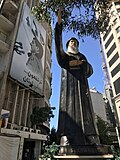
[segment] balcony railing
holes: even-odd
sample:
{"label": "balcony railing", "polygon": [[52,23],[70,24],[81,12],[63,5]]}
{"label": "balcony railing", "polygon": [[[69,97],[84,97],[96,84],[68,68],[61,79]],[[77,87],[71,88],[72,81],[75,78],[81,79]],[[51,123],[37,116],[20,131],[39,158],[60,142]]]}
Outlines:
{"label": "balcony railing", "polygon": [[13,2],[18,6],[20,2],[18,1],[20,0],[10,0]]}
{"label": "balcony railing", "polygon": [[16,13],[20,4],[20,1],[16,0],[6,0],[5,2],[4,9],[10,12],[10,13],[14,13],[12,14]]}
{"label": "balcony railing", "polygon": [[4,9],[1,14],[11,22],[14,24],[15,24],[16,18],[16,17],[11,14],[12,13],[6,12]]}
{"label": "balcony railing", "polygon": [[0,40],[1,40],[9,45],[10,45],[11,42],[10,41],[7,35],[6,35],[2,32],[0,30]]}
{"label": "balcony railing", "polygon": [[8,36],[4,34],[4,33],[0,31],[0,47],[1,53],[4,53],[8,51],[9,50],[10,42]]}

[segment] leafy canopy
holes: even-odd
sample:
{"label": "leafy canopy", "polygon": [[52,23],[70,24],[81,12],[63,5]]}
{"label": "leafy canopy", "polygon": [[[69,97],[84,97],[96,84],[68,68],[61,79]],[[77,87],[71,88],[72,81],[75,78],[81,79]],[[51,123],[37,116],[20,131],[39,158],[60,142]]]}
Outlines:
{"label": "leafy canopy", "polygon": [[[109,12],[110,0],[42,0],[43,1],[40,0],[38,6],[33,7],[33,12],[36,17],[39,21],[46,21],[51,24],[51,20],[54,22],[58,8],[61,8],[62,12],[62,18],[64,27],[69,31],[70,30],[71,30],[79,36],[77,37],[90,36],[94,38],[98,38],[99,34],[99,32],[103,32],[106,28],[109,21]],[[96,11],[99,16],[99,18],[96,19]]]}
{"label": "leafy canopy", "polygon": [[106,145],[114,143],[113,142],[113,138],[107,135],[108,130],[109,132],[109,127],[111,127],[111,125],[107,122],[106,122],[101,118],[98,116],[97,117],[97,124],[99,135],[100,140],[101,144],[108,144]]}
{"label": "leafy canopy", "polygon": [[44,122],[49,120],[50,122],[50,118],[54,118],[53,111],[54,109],[55,111],[55,107],[50,107],[52,108],[48,107],[39,107],[41,108],[37,107],[35,107],[34,106],[33,111],[30,117],[30,118],[32,125],[32,126],[37,125]]}
{"label": "leafy canopy", "polygon": [[55,160],[54,156],[58,151],[58,147],[54,142],[50,145],[48,145],[44,147],[44,154],[40,156],[40,158],[38,159],[43,160],[49,160],[47,159],[51,160]]}

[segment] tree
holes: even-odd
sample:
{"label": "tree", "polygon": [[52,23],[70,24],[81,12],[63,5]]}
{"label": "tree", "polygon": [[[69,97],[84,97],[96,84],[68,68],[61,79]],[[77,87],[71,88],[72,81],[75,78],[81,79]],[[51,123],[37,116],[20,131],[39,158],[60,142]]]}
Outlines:
{"label": "tree", "polygon": [[[109,21],[109,8],[111,1],[109,0],[66,0],[51,0],[47,1],[47,0],[42,1],[40,0],[38,6],[33,7],[33,12],[36,17],[39,21],[46,21],[50,24],[52,19],[54,23],[54,21],[56,16],[57,9],[60,8],[64,11],[62,13],[63,23],[64,27],[68,30],[72,30],[75,33],[77,33],[78,37],[89,36],[94,37],[92,38],[97,38],[99,37],[99,33],[105,31]],[[96,19],[96,11],[99,16],[98,15],[98,19]]]}
{"label": "tree", "polygon": [[50,145],[45,146],[44,150],[44,154],[40,156],[39,160],[55,160],[54,155],[55,157],[55,155],[58,151],[58,147],[54,142]]}
{"label": "tree", "polygon": [[97,117],[97,124],[99,135],[100,140],[101,144],[112,144],[113,141],[112,138],[107,135],[108,128],[110,127],[110,124],[105,122],[103,119],[98,116]]}
{"label": "tree", "polygon": [[33,111],[30,117],[32,125],[32,127],[35,125],[37,125],[44,122],[48,120],[50,121],[50,118],[54,118],[53,111],[55,108],[56,107],[50,107],[52,108],[48,107],[39,107],[41,108],[37,107],[34,107]]}
{"label": "tree", "polygon": [[53,127],[50,132],[48,136],[48,141],[44,142],[47,144],[45,145],[51,145],[53,143],[58,144],[57,132],[55,128]]}
{"label": "tree", "polygon": [[52,160],[54,160],[54,156],[57,152],[59,149],[59,147],[57,143],[57,132],[55,128],[53,127],[50,132],[48,136],[49,137],[47,141],[44,143],[43,150],[44,152],[42,156],[40,156],[40,160],[48,160],[50,158]]}
{"label": "tree", "polygon": [[116,160],[120,160],[120,148],[118,147],[114,147],[113,149],[114,159]]}

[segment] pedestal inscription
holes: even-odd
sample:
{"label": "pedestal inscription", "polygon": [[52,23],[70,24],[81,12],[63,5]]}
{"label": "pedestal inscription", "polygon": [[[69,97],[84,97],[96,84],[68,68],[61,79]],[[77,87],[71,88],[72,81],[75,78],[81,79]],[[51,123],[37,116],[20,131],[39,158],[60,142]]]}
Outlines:
{"label": "pedestal inscription", "polygon": [[108,154],[112,154],[111,148],[109,146],[101,145],[98,146],[94,145],[96,146],[87,145],[84,145],[80,146],[60,146],[59,152],[58,155],[101,155]]}

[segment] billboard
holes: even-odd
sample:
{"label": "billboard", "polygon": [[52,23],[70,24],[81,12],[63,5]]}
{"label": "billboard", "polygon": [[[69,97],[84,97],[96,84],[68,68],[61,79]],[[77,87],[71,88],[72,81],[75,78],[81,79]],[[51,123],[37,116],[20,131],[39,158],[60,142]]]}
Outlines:
{"label": "billboard", "polygon": [[46,30],[45,32],[45,30],[42,26],[35,18],[31,13],[31,11],[27,5],[25,4],[24,3],[23,11],[21,16],[20,23],[16,40],[14,47],[13,59],[12,60],[10,71],[10,76],[15,79],[21,83],[27,87],[25,88],[29,88],[34,91],[42,95],[43,95],[43,84],[44,72],[45,52]]}

